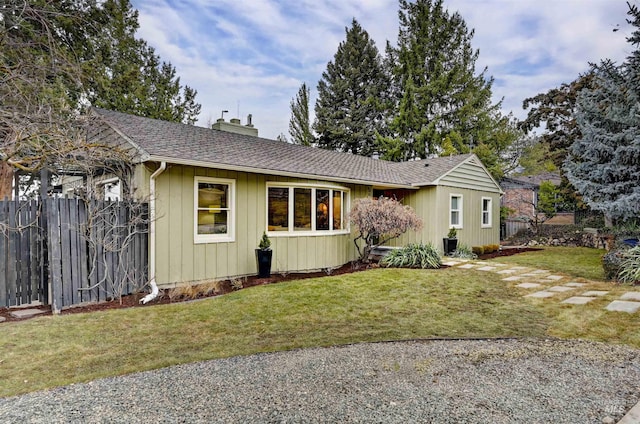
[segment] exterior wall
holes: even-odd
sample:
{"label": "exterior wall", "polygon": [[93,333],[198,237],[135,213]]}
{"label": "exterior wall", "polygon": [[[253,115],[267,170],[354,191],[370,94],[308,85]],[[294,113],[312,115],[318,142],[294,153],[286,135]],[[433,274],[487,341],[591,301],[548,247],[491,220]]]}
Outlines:
{"label": "exterior wall", "polygon": [[[156,185],[156,279],[159,286],[168,287],[176,284],[257,274],[255,251],[266,225],[267,182],[281,182],[323,184],[323,181],[309,180],[173,165],[168,165],[166,170],[158,177]],[[289,236],[271,237],[273,253],[272,272],[308,271],[340,266],[356,258],[356,253],[351,233],[338,235]],[[234,242],[194,243],[194,176],[199,176],[232,179],[236,181],[235,200],[235,238]],[[357,198],[371,195],[371,190],[368,186],[343,185],[350,190],[350,204]],[[337,186],[328,181],[326,185]]]}
{"label": "exterior wall", "polygon": [[[405,196],[403,203],[412,207],[423,220],[424,226],[420,232],[410,232],[393,241],[392,245],[399,246],[419,242],[425,243],[430,242],[442,252],[444,248],[442,239],[446,237],[449,230],[450,194],[462,195],[463,202],[462,209],[462,228],[458,230],[458,241],[468,247],[491,244],[499,244],[500,233],[499,222],[500,200],[500,189],[479,163],[469,162],[455,169],[440,180],[440,185],[422,187],[418,190]],[[482,227],[482,197],[492,199],[491,206],[491,226],[487,228]]]}
{"label": "exterior wall", "polygon": [[517,218],[525,218],[530,219],[535,216],[535,211],[534,207],[535,199],[535,191],[529,188],[507,188],[501,201],[503,206],[507,207],[513,210],[515,212],[510,213],[510,217]]}

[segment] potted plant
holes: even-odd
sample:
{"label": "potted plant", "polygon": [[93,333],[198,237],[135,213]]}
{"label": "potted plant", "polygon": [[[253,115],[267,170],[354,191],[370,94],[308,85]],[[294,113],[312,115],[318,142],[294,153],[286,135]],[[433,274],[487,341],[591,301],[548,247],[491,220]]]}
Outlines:
{"label": "potted plant", "polygon": [[272,256],[271,242],[269,238],[266,234],[266,232],[263,232],[263,235],[259,243],[259,248],[255,250],[256,254],[258,270],[258,278],[269,278],[271,270]]}
{"label": "potted plant", "polygon": [[456,228],[452,227],[451,227],[448,233],[446,238],[443,238],[444,250],[444,254],[448,255],[452,253],[456,250],[457,246],[457,232]]}

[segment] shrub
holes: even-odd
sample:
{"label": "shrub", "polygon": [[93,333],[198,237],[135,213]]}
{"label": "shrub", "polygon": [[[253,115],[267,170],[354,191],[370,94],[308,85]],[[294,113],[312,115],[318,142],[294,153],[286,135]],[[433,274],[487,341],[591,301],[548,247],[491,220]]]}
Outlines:
{"label": "shrub", "polygon": [[620,269],[618,275],[619,281],[623,283],[632,284],[640,282],[640,245],[622,252],[621,258]]}
{"label": "shrub", "polygon": [[[397,237],[411,229],[417,231],[422,228],[422,221],[410,206],[406,206],[391,198],[381,197],[377,199],[365,198],[356,200],[354,205],[349,214],[349,220],[359,230],[354,242],[360,256],[360,261],[367,261],[370,253],[373,248]],[[358,242],[363,241],[365,245],[361,248]]]}
{"label": "shrub", "polygon": [[456,250],[452,252],[449,256],[451,257],[463,259],[477,259],[477,255],[473,252],[471,248],[465,245],[459,244],[456,249]]}
{"label": "shrub", "polygon": [[623,250],[612,250],[604,255],[602,259],[602,265],[604,270],[605,278],[608,280],[617,280],[619,272],[620,272],[623,255]]}
{"label": "shrub", "polygon": [[380,261],[380,265],[387,267],[396,267],[432,269],[440,268],[441,262],[441,258],[436,248],[431,243],[425,244],[410,244],[400,249],[393,250]]}
{"label": "shrub", "polygon": [[472,252],[478,256],[484,254],[484,247],[482,246],[473,246],[472,248]]}

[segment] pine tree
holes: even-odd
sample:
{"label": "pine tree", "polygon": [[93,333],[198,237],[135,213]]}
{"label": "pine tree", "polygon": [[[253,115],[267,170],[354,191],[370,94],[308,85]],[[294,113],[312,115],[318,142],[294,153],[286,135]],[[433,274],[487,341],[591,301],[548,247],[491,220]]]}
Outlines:
{"label": "pine tree", "polygon": [[382,124],[382,99],[385,88],[385,81],[381,58],[378,50],[366,32],[354,18],[351,27],[346,29],[346,39],[340,43],[333,60],[327,64],[327,68],[318,84],[318,97],[315,107],[316,119],[313,127],[318,135],[318,146],[323,148],[348,152],[365,156],[372,156],[376,149],[376,135]]}
{"label": "pine tree", "polygon": [[169,62],[161,62],[153,47],[149,46],[145,40],[136,38],[135,33],[139,27],[137,11],[131,7],[129,0],[106,0],[95,12],[94,20],[100,23],[99,32],[91,34],[93,39],[92,45],[94,56],[86,58],[91,65],[85,67],[90,86],[89,101],[96,106],[158,119],[194,124],[201,107],[195,100],[197,91],[187,86],[182,87],[174,67]]}
{"label": "pine tree", "polygon": [[582,136],[570,146],[564,169],[569,180],[581,194],[584,200],[592,209],[602,211],[613,223],[640,217],[640,49],[640,12],[636,6],[630,5],[628,14],[633,18],[627,21],[636,28],[628,40],[636,49],[619,67],[609,60],[604,60],[596,65],[592,65],[593,79],[591,88],[582,90],[577,99],[575,119]]}
{"label": "pine tree", "polygon": [[[289,126],[289,132],[291,136],[292,143],[308,146],[312,145],[314,141],[314,137],[311,128],[309,113],[309,100],[310,90],[304,82],[299,89],[295,98],[291,100],[290,106],[291,112],[291,116]],[[281,141],[286,141],[286,136],[285,138]]]}
{"label": "pine tree", "polygon": [[[394,107],[387,112],[389,130],[387,135],[378,139],[383,157],[394,160],[408,160],[443,153],[443,143],[447,143],[447,150],[465,154],[480,146],[483,154],[496,163],[500,163],[500,153],[520,135],[508,118],[499,113],[500,104],[491,105],[491,87],[494,80],[485,76],[486,70],[475,76],[475,65],[479,52],[470,46],[474,31],[469,31],[462,17],[457,13],[450,14],[444,7],[442,0],[418,0],[414,2],[400,0],[400,25],[397,47],[388,46],[386,63],[390,66],[394,86],[391,92],[396,98],[391,103]],[[502,140],[497,142],[495,128],[500,128]],[[384,149],[393,146],[392,155]]]}

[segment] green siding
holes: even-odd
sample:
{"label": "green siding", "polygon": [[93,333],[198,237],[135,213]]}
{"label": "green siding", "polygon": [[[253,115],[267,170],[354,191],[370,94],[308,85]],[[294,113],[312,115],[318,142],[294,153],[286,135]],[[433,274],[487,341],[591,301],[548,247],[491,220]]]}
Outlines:
{"label": "green siding", "polygon": [[[271,176],[175,165],[168,165],[167,170],[158,177],[156,183],[156,279],[159,285],[166,287],[181,283],[223,279],[239,276],[256,274],[255,249],[266,226],[266,188],[268,182],[280,182],[337,185],[333,183],[312,180]],[[286,236],[272,237],[273,259],[272,272],[285,272],[308,271],[341,266],[357,257],[351,234],[321,236]],[[235,223],[235,242],[194,243],[194,176],[232,179],[236,181]],[[350,205],[357,198],[370,195],[370,187],[350,185]],[[144,176],[148,179],[149,171]]]}
{"label": "green siding", "polygon": [[468,189],[473,190],[480,190],[497,193],[500,193],[500,188],[479,163],[471,162],[467,162],[458,167],[443,177],[439,183],[442,185]]}

